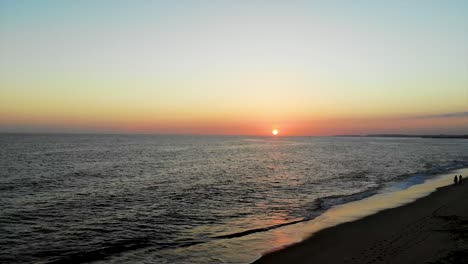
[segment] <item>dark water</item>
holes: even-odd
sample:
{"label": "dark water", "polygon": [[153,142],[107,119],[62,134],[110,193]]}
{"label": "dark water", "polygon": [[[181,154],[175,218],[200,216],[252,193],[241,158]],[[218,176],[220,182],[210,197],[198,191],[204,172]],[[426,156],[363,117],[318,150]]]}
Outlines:
{"label": "dark water", "polygon": [[219,137],[108,135],[23,135],[3,134],[0,138],[0,262],[35,263],[129,262],[166,263],[245,263],[253,259],[251,253],[261,241],[262,232],[289,223],[312,218],[330,206],[370,195],[388,182],[425,177],[430,174],[468,165],[468,140],[454,139],[380,138],[321,138]]}

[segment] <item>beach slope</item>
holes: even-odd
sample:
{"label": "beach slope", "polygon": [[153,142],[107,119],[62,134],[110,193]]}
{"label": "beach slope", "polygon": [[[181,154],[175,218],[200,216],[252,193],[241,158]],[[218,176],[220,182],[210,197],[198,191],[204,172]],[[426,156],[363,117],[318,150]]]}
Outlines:
{"label": "beach slope", "polygon": [[346,223],[320,231],[304,241],[281,250],[263,256],[254,264],[275,263],[399,263],[468,263],[468,179],[463,184],[442,187],[428,196],[419,199],[414,202],[397,208],[389,209],[356,221]]}

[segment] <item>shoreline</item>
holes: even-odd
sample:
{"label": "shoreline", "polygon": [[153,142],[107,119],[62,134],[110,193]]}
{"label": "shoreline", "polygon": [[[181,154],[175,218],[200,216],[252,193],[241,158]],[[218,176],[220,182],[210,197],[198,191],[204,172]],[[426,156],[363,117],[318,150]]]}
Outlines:
{"label": "shoreline", "polygon": [[[468,185],[467,168],[452,171],[427,184],[416,185],[405,190],[387,194],[381,194],[332,208],[324,215],[322,220],[312,221],[307,228],[312,235],[297,243],[275,251],[267,253],[256,260],[253,264],[274,263],[421,263],[441,261],[446,261],[450,263],[468,258],[468,191]],[[454,174],[461,174],[465,176],[464,184],[458,185],[450,184]],[[389,201],[399,205],[388,208]]]}

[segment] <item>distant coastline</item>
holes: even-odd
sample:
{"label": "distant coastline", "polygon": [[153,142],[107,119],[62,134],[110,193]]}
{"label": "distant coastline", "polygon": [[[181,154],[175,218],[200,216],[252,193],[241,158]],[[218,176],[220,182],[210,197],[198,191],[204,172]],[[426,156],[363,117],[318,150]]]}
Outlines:
{"label": "distant coastline", "polygon": [[390,137],[411,138],[428,138],[455,139],[468,139],[468,135],[447,135],[443,134],[435,135],[418,135],[398,134],[370,134],[366,135],[335,135],[332,137]]}

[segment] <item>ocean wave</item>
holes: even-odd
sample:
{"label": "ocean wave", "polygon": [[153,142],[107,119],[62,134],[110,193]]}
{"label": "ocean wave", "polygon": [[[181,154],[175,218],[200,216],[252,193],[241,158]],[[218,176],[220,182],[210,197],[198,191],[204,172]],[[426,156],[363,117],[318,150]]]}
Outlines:
{"label": "ocean wave", "polygon": [[[255,228],[233,233],[214,236],[211,238],[218,239],[228,239],[241,237],[261,232],[265,232],[290,225],[312,220],[320,215],[327,210],[334,206],[340,205],[364,199],[376,194],[383,189],[385,185],[383,183],[375,187],[359,192],[347,195],[332,195],[316,199],[313,203],[317,205],[309,214],[302,219],[283,223],[276,225]],[[391,183],[396,184],[398,183],[401,188],[407,188],[414,185],[423,183],[433,175],[445,173],[461,168],[468,167],[468,162],[459,161],[461,162],[456,161],[452,164],[448,164],[437,166],[430,170],[423,171],[416,173],[401,175],[396,177]],[[352,173],[352,177],[359,177],[356,173]]]}

